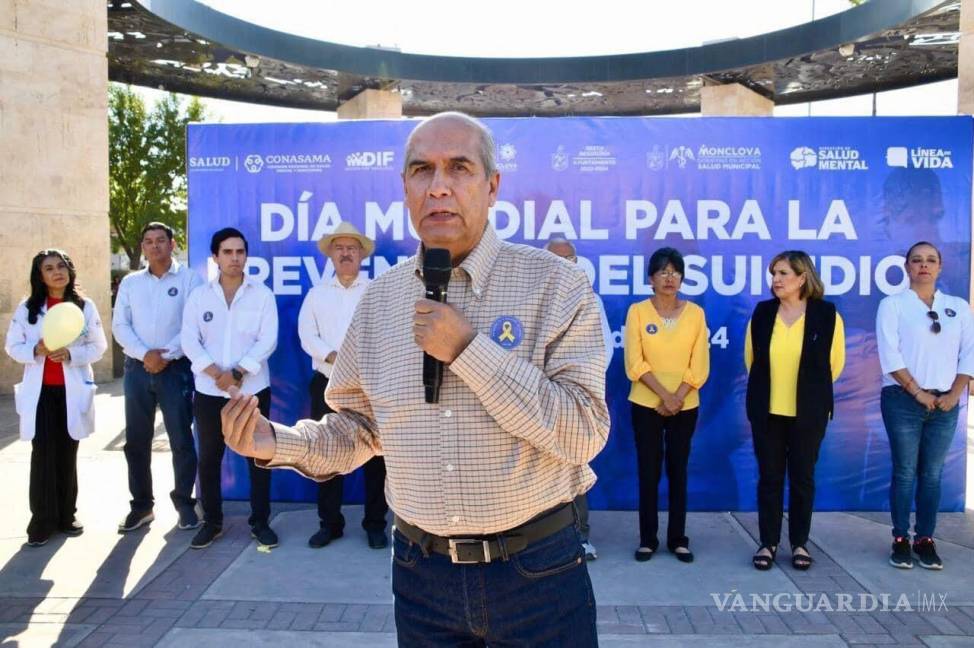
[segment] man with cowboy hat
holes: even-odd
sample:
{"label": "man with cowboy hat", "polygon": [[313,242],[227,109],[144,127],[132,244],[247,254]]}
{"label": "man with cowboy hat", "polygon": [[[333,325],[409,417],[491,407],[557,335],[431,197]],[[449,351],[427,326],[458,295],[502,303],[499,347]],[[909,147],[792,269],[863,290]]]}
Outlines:
{"label": "man with cowboy hat", "polygon": [[[321,238],[317,246],[333,263],[335,275],[310,290],[301,307],[298,318],[298,332],[302,348],[311,356],[314,370],[310,384],[311,418],[317,421],[332,410],[325,401],[324,394],[337,356],[357,305],[371,280],[360,275],[361,261],[374,253],[374,242],[362,234],[351,223],[341,222],[332,233]],[[384,495],[385,465],[382,456],[376,456],[363,465],[365,486],[365,512],[362,526],[366,530],[369,547],[376,549],[386,548],[387,543],[385,531],[387,506]],[[343,492],[343,477],[339,475],[318,484],[318,511],[321,528],[308,540],[311,547],[320,548],[343,535],[345,521],[341,511]]]}

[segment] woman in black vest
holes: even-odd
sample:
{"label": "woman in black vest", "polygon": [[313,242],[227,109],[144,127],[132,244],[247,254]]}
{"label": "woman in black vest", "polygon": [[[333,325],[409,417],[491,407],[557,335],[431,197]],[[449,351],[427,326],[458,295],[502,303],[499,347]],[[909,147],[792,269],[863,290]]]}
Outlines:
{"label": "woman in black vest", "polygon": [[780,539],[785,472],[789,480],[789,537],[792,548],[792,566],[806,571],[813,562],[806,548],[814,500],[814,469],[827,424],[833,413],[833,383],[842,371],[845,359],[843,323],[833,304],[823,300],[824,287],[808,255],[801,251],[785,251],[774,257],[769,265],[775,298],[757,304],[748,327],[745,348],[745,359],[749,372],[746,404],[759,471],[757,495],[761,546],[751,559],[756,569],[771,569]]}

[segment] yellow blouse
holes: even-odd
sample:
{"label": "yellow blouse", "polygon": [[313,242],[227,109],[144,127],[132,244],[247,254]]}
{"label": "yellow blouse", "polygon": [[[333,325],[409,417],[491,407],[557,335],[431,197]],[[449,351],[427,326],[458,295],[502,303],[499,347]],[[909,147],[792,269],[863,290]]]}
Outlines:
{"label": "yellow blouse", "polygon": [[[776,316],[771,338],[769,351],[770,363],[770,414],[785,416],[797,416],[797,383],[800,360],[803,343],[805,318],[804,314],[789,327],[780,316]],[[830,356],[831,371],[833,383],[838,378],[844,368],[845,352],[844,324],[841,317],[837,312]],[[745,362],[749,372],[753,361],[753,353],[750,320],[747,327],[745,343]]]}
{"label": "yellow blouse", "polygon": [[686,303],[674,326],[667,328],[649,298],[630,306],[625,325],[624,355],[626,371],[632,383],[629,401],[650,408],[658,407],[662,399],[638,379],[649,371],[669,391],[675,393],[684,381],[692,387],[684,399],[683,411],[699,407],[699,388],[706,382],[709,372],[709,350],[706,321],[703,309],[691,302]]}

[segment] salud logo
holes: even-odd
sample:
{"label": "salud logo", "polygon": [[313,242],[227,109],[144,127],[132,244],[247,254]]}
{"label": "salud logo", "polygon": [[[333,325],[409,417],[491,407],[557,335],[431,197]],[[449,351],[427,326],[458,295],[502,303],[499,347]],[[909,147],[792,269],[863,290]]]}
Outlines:
{"label": "salud logo", "polygon": [[251,154],[246,156],[244,163],[245,169],[250,173],[256,174],[260,172],[264,165],[264,160],[259,154]]}
{"label": "salud logo", "polygon": [[814,168],[817,164],[817,154],[811,147],[798,147],[793,150],[790,155],[790,161],[793,167],[797,170],[808,168]]}

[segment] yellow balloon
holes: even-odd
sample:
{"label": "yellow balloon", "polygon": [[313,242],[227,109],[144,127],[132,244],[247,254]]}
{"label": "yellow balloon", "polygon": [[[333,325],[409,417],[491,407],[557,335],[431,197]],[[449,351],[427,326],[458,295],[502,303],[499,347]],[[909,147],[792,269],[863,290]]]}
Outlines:
{"label": "yellow balloon", "polygon": [[43,320],[42,329],[42,338],[46,347],[52,351],[68,346],[75,341],[84,329],[85,322],[83,312],[78,306],[70,302],[61,302],[48,310]]}

